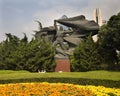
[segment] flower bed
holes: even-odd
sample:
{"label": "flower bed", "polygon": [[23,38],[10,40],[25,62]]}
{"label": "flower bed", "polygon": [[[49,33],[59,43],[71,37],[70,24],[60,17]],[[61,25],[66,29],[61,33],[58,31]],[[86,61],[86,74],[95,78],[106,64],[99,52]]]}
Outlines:
{"label": "flower bed", "polygon": [[120,89],[110,88],[106,88],[101,86],[95,87],[97,86],[85,86],[69,84],[57,83],[18,83],[14,84],[0,84],[0,96],[119,96],[120,94]]}

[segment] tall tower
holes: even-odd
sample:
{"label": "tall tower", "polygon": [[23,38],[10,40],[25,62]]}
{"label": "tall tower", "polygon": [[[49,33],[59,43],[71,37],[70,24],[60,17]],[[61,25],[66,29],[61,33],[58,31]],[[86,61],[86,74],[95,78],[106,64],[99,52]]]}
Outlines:
{"label": "tall tower", "polygon": [[102,20],[103,22],[102,18],[102,14],[100,8],[98,8],[94,10],[93,15],[93,19],[97,24],[98,22],[99,26],[102,26],[103,24]]}

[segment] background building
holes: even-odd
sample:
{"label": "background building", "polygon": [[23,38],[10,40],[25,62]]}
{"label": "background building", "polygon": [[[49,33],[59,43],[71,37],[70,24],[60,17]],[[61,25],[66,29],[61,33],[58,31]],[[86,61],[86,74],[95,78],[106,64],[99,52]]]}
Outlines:
{"label": "background building", "polygon": [[[100,8],[96,8],[93,12],[93,19],[95,22],[99,24],[99,26],[103,26],[101,25],[106,24],[106,20],[103,20],[102,17],[102,13]],[[97,35],[94,35],[93,38],[94,41],[96,42],[98,39]]]}
{"label": "background building", "polygon": [[102,14],[100,8],[98,8],[94,10],[93,13],[93,20],[99,24],[99,26],[102,26],[103,25]]}

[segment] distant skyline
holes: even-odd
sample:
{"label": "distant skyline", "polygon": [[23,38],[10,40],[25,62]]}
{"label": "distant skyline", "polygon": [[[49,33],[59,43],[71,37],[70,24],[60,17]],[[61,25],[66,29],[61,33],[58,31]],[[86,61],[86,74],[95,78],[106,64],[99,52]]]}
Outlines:
{"label": "distant skyline", "polygon": [[66,15],[67,17],[71,17],[79,15],[85,15],[86,18],[90,20],[93,20],[93,10],[97,8],[100,8],[102,12],[102,16],[103,20],[108,20],[111,16],[117,14],[119,11],[120,13],[120,0],[0,0],[0,42],[6,39],[5,34],[6,33],[10,33],[19,37],[19,38],[23,38],[23,33],[26,33],[29,40],[33,37],[32,34],[34,34],[33,30],[38,30],[38,24],[35,22],[33,21],[37,20],[41,21],[42,25],[45,26],[49,26],[53,25],[54,18],[55,19],[59,19],[61,16]]}

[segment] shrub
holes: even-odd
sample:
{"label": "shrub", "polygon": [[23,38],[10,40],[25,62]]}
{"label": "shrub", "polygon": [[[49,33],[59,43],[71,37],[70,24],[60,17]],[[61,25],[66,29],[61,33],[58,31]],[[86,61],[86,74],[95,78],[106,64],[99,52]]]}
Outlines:
{"label": "shrub", "polygon": [[109,87],[114,88],[112,87],[120,88],[120,79],[119,81],[107,80],[92,79],[80,78],[29,78],[25,79],[14,79],[4,80],[0,80],[0,83],[4,84],[13,83],[29,82],[43,82],[56,83],[60,83],[58,82],[63,83],[78,84],[81,85],[89,85],[102,86]]}

